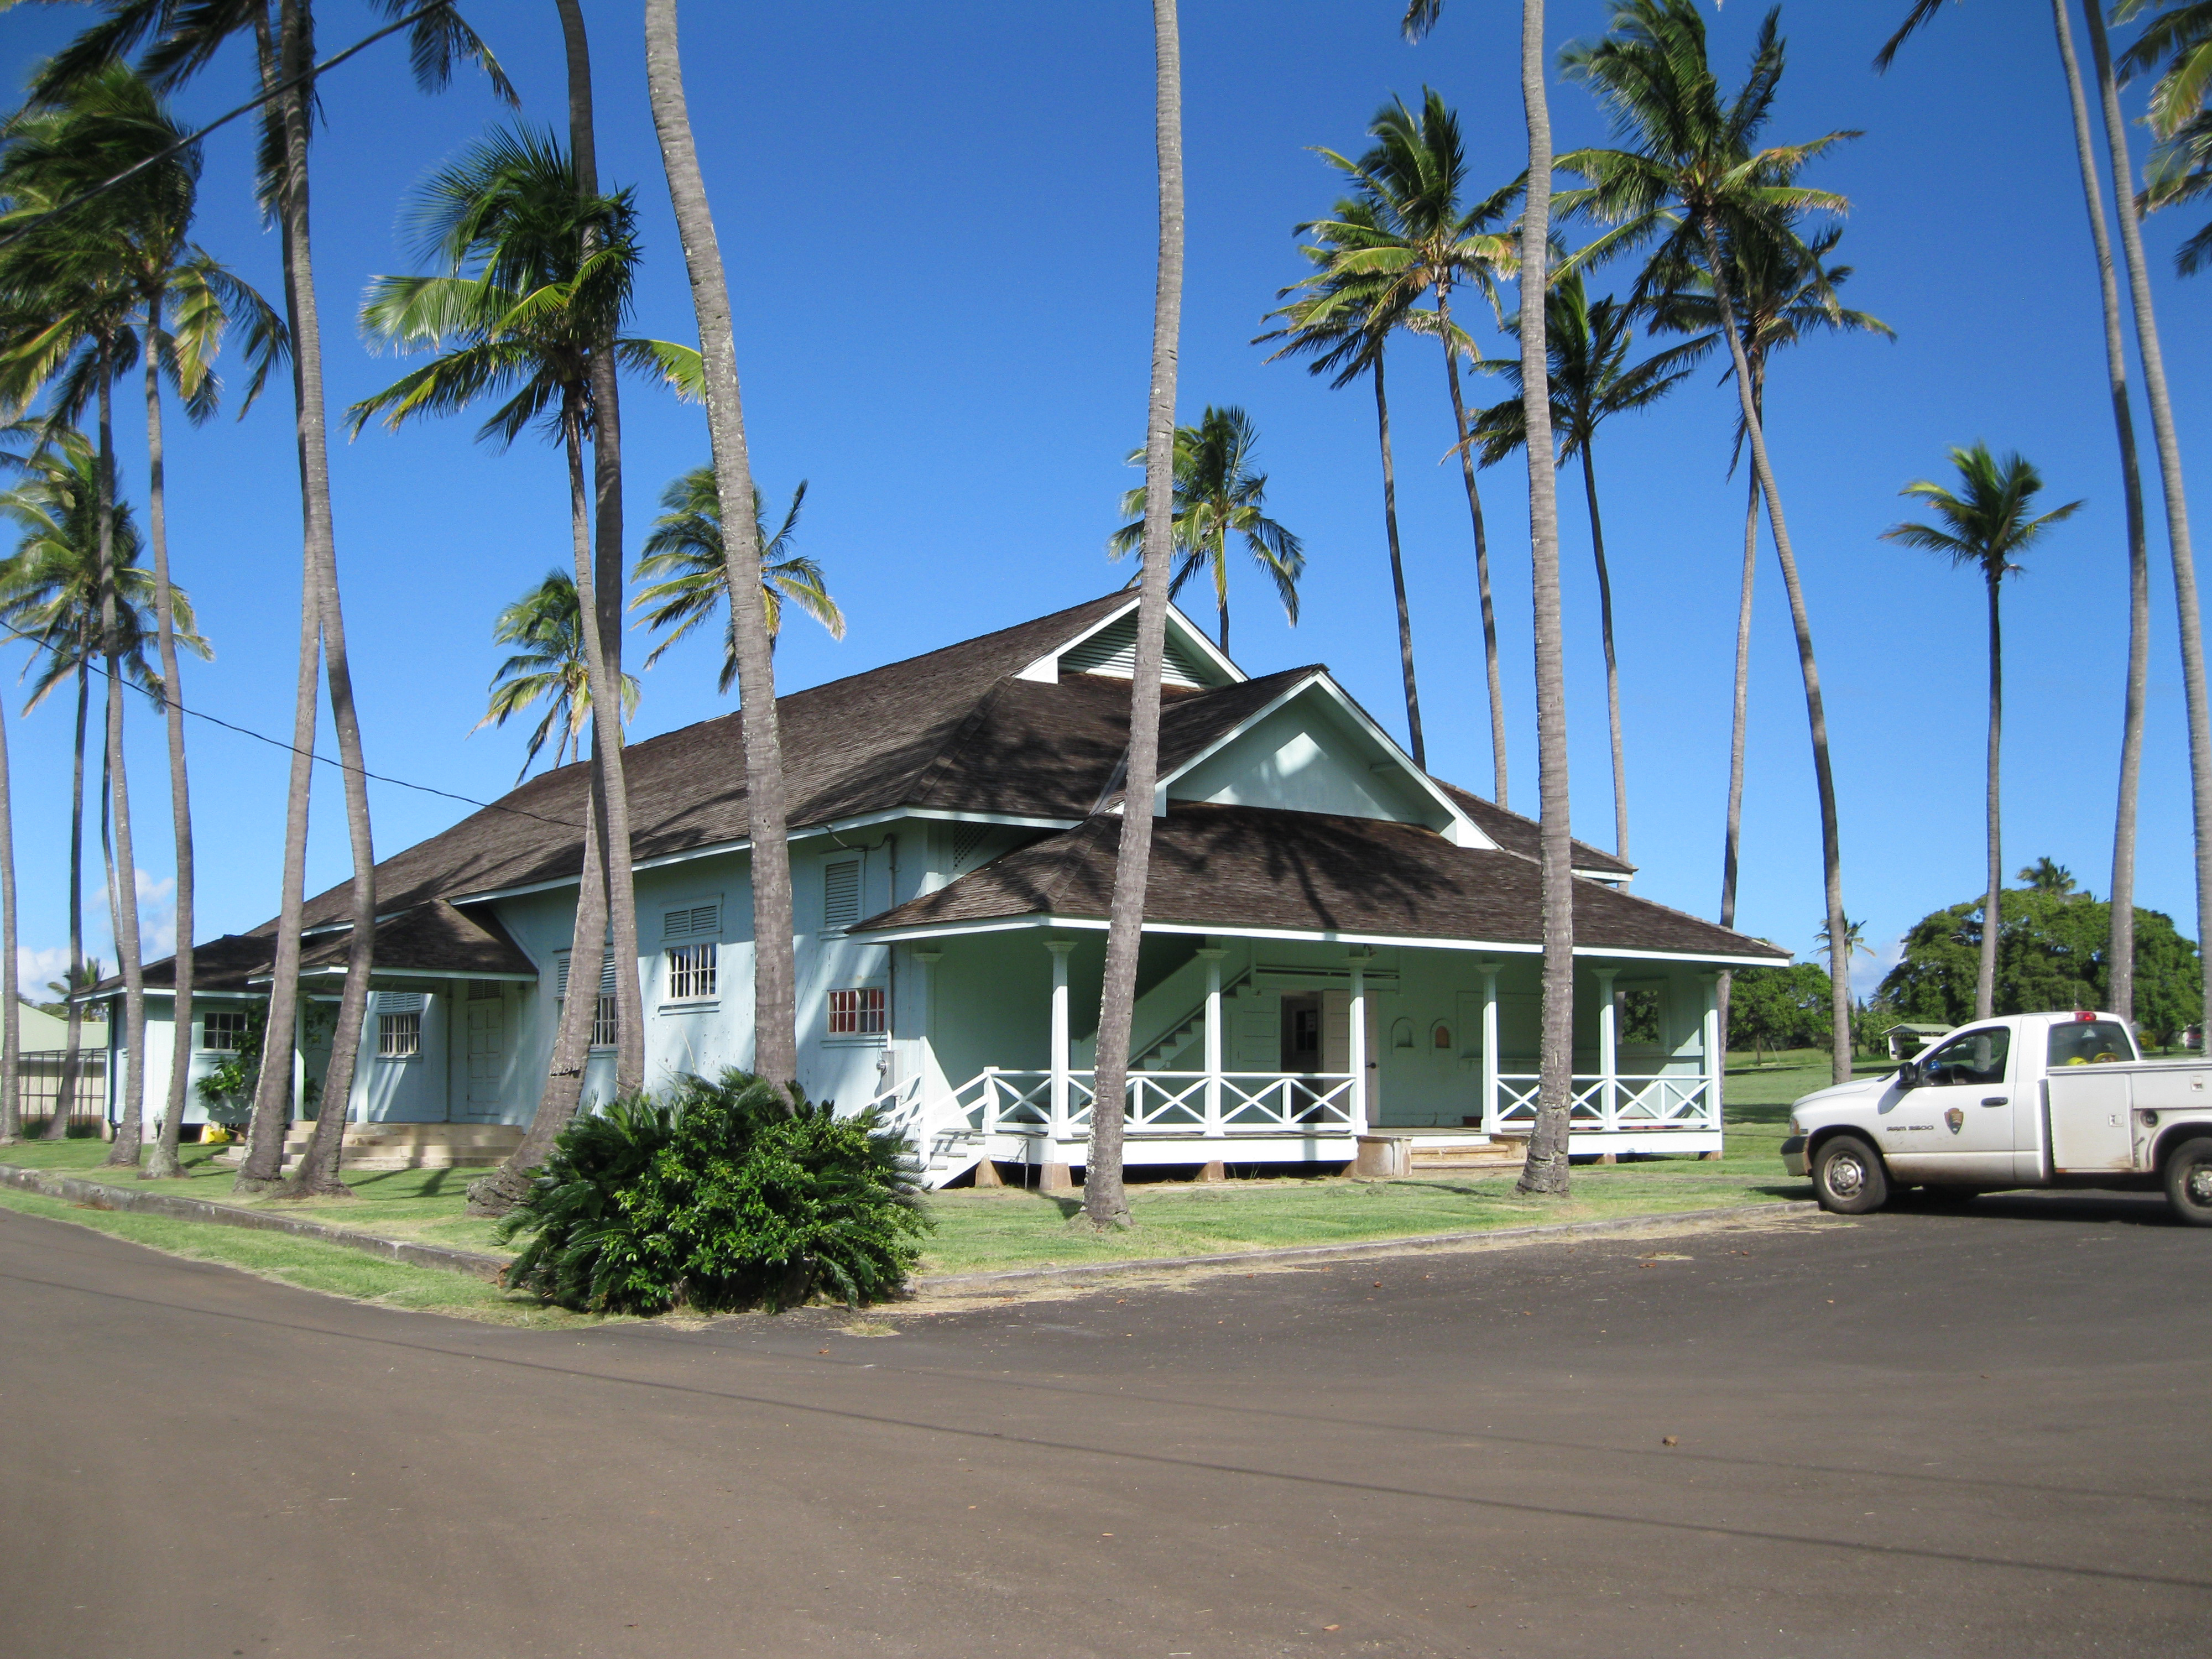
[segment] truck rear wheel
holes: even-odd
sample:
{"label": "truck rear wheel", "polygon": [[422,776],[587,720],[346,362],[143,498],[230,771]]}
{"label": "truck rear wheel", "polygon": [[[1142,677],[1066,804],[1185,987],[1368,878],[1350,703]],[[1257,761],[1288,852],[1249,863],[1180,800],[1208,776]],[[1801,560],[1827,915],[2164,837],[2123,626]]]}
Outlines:
{"label": "truck rear wheel", "polygon": [[2189,1139],[2174,1149],[2166,1159],[2164,1171],[2166,1188],[2171,1206],[2180,1218],[2190,1224],[2212,1227],[2212,1139]]}
{"label": "truck rear wheel", "polygon": [[[1832,1213],[1852,1215],[1867,1213],[1881,1208],[1889,1195],[1887,1172],[1879,1154],[1863,1140],[1849,1134],[1840,1134],[1825,1143],[1816,1154],[1811,1170],[1820,1206]],[[2212,1142],[2201,1143],[2212,1158]]]}

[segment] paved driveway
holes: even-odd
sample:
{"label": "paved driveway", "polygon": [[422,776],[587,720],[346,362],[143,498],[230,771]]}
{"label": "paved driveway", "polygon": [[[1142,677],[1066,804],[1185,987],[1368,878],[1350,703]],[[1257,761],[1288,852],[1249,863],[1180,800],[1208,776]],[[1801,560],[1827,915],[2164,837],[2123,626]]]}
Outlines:
{"label": "paved driveway", "polygon": [[89,1232],[0,1211],[0,1652],[13,1657],[271,1656],[1186,1655],[2176,1655],[2212,1652],[2212,1233],[2174,1227],[2151,1198],[2020,1196],[1936,1213],[1442,1255],[893,1316],[896,1336],[847,1335],[834,1315],[550,1335],[378,1310],[153,1255]]}

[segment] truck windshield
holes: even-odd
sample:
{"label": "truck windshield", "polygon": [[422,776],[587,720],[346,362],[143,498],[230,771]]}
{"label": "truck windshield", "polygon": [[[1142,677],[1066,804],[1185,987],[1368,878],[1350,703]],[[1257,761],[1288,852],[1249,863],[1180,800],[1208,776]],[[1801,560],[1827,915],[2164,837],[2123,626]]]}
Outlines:
{"label": "truck windshield", "polygon": [[2138,1057],[2127,1030],[2118,1022],[2100,1020],[2055,1024],[2049,1028],[2047,1064],[2051,1068],[2071,1066],[2134,1060]]}

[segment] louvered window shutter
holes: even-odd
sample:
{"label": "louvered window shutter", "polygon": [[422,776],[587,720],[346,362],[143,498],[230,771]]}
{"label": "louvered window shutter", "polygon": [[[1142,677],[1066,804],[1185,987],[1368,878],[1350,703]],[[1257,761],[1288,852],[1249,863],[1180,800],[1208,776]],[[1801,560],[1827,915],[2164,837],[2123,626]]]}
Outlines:
{"label": "louvered window shutter", "polygon": [[860,907],[860,861],[853,859],[824,866],[823,931],[827,933],[841,932],[859,921]]}
{"label": "louvered window shutter", "polygon": [[670,939],[696,938],[718,938],[720,931],[720,902],[716,902],[664,912],[664,937]]}

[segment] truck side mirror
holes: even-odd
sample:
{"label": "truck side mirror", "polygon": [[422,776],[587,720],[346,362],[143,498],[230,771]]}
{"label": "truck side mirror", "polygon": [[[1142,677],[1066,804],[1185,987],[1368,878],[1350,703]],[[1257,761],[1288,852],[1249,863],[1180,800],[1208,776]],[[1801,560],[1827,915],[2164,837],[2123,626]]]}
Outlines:
{"label": "truck side mirror", "polygon": [[1918,1060],[1906,1060],[1902,1062],[1896,1078],[1897,1084],[1900,1089],[1908,1091],[1920,1086],[1922,1082],[1921,1068]]}

